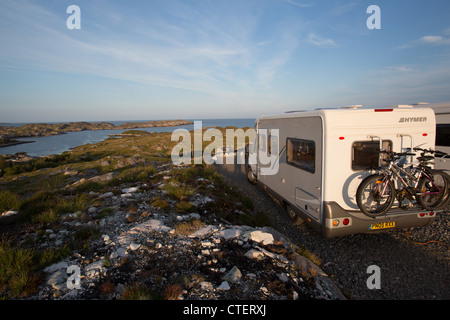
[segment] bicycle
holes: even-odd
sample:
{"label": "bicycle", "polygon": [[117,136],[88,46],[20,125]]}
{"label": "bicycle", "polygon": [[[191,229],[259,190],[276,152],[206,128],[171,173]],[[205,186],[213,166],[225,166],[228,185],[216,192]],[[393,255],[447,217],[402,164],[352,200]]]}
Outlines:
{"label": "bicycle", "polygon": [[[363,213],[370,217],[375,217],[384,215],[393,205],[396,198],[399,202],[399,207],[402,207],[402,202],[406,197],[410,200],[416,200],[418,205],[427,210],[436,210],[444,206],[448,202],[450,178],[445,172],[431,169],[428,164],[434,157],[424,155],[427,153],[432,153],[435,151],[415,148],[414,151],[422,151],[422,155],[417,158],[418,164],[410,163],[405,166],[398,163],[403,156],[414,156],[417,154],[408,152],[399,153],[387,151],[379,151],[387,155],[387,159],[381,159],[389,163],[387,167],[379,169],[379,172],[366,177],[361,183],[357,189],[356,198],[358,206]],[[402,189],[396,189],[395,181],[399,187],[402,186]]]}

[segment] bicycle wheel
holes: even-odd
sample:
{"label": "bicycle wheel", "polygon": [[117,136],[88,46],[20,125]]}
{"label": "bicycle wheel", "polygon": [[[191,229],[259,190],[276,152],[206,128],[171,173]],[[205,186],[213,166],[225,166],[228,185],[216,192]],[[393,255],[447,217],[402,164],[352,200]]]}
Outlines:
{"label": "bicycle wheel", "polygon": [[388,176],[377,174],[369,176],[362,181],[357,190],[356,198],[358,206],[364,214],[370,217],[376,217],[385,214],[390,209],[394,202],[395,198],[395,186]]}
{"label": "bicycle wheel", "polygon": [[418,184],[416,192],[416,200],[419,205],[423,208],[427,210],[435,210],[441,208],[447,204],[449,197],[449,189],[450,179],[449,175],[442,171],[437,170],[433,170],[422,177]]}

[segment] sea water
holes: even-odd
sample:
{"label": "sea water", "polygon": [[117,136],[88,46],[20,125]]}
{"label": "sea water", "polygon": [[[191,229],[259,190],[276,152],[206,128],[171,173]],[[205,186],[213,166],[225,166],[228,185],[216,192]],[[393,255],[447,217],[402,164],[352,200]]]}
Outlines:
{"label": "sea water", "polygon": [[[15,140],[27,142],[31,141],[33,142],[5,147],[0,147],[0,154],[14,154],[20,152],[24,152],[31,156],[38,157],[53,154],[59,154],[84,144],[92,144],[100,142],[108,138],[110,135],[119,134],[130,129],[112,130],[90,130],[75,132],[69,132],[66,134],[50,136],[38,137],[20,138]],[[202,127],[223,127],[232,126],[240,128],[249,127],[254,127],[255,119],[248,118],[244,119],[188,119],[192,121],[202,121]],[[172,127],[139,128],[135,129],[151,132],[172,132],[176,129],[181,129],[194,130],[194,125],[188,125]],[[116,126],[127,122],[147,122],[145,121],[108,121]],[[16,123],[14,124],[3,124],[7,126],[19,126],[25,123]]]}

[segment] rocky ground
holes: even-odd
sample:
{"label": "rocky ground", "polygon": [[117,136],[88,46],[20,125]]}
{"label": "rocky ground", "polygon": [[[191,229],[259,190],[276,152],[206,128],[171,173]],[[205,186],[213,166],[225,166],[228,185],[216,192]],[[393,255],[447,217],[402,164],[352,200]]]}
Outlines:
{"label": "rocky ground", "polygon": [[[343,298],[341,294],[318,266],[296,252],[296,248],[279,233],[271,228],[256,228],[243,225],[233,225],[219,221],[208,214],[208,204],[214,200],[206,196],[196,195],[191,199],[197,209],[195,213],[179,214],[170,209],[160,210],[151,206],[150,201],[154,197],[165,198],[161,185],[149,190],[149,185],[134,185],[121,189],[121,194],[108,193],[96,195],[103,201],[100,206],[88,208],[87,215],[94,216],[106,208],[113,208],[111,214],[104,218],[93,220],[82,226],[95,228],[100,236],[90,244],[94,249],[87,256],[74,252],[67,258],[44,269],[46,281],[31,299],[118,299],[122,298],[177,299],[333,299]],[[65,221],[59,230],[46,230],[44,246],[60,246],[73,233],[81,227],[75,216],[82,213],[68,213],[61,218]],[[68,266],[77,266],[81,272],[80,290],[67,289],[68,277],[67,270]],[[209,186],[211,182],[202,179],[199,183]],[[36,235],[24,234],[23,241],[27,238]]]}
{"label": "rocky ground", "polygon": [[[121,157],[116,155],[104,157],[95,161],[96,169],[76,164],[69,164],[9,178],[1,184],[13,190],[19,187],[25,192],[24,181],[30,181],[26,185],[30,189],[37,180],[40,185],[56,176],[61,177],[49,184],[53,190],[37,193],[18,209],[5,211],[0,218],[0,231],[3,240],[1,256],[18,248],[44,256],[56,256],[39,269],[33,268],[27,289],[20,292],[0,281],[0,293],[5,299],[17,298],[29,300],[157,299],[210,300],[325,300],[346,299],[340,291],[319,266],[320,262],[271,227],[264,213],[255,210],[252,200],[237,192],[210,166],[174,166],[170,163],[153,161],[151,165],[139,156]],[[21,224],[19,217],[33,214],[32,218]],[[130,172],[137,175],[130,179]]]}

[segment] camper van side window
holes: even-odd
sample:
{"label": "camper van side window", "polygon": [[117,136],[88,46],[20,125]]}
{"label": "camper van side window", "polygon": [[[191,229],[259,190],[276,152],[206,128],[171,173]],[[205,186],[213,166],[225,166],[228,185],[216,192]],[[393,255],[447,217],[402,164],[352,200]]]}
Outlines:
{"label": "camper van side window", "polygon": [[[376,168],[380,167],[380,152],[380,145],[378,141],[361,141],[353,143],[352,149],[352,170],[364,170],[372,168]],[[392,150],[392,141],[383,141],[382,148],[388,150]],[[381,165],[386,167],[387,163],[386,162],[382,162]]]}
{"label": "camper van side window", "polygon": [[450,147],[450,124],[437,124],[436,131],[436,146],[443,146]]}
{"label": "camper van side window", "polygon": [[292,165],[309,172],[314,173],[315,171],[315,142],[307,140],[287,138],[287,145],[286,160],[288,164]]}

